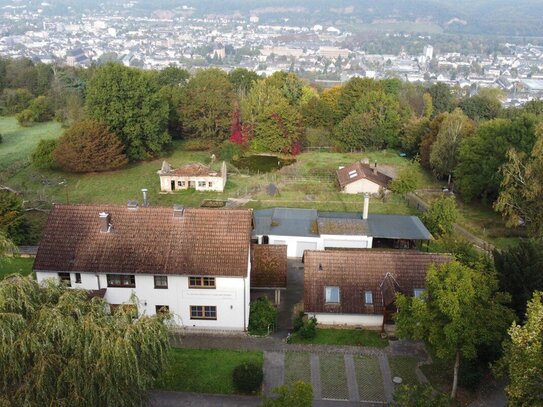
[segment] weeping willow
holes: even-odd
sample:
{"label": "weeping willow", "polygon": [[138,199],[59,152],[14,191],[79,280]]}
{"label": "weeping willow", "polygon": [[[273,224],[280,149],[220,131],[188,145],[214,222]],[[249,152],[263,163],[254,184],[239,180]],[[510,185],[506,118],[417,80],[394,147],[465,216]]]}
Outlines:
{"label": "weeping willow", "polygon": [[14,275],[0,282],[0,407],[37,406],[63,407],[84,406],[140,406],[145,404],[147,391],[163,370],[166,360],[169,345],[166,325],[163,320],[166,316],[142,317],[134,321],[128,311],[109,315],[105,302],[99,298],[89,300],[85,291],[68,289],[56,284],[41,288],[32,278]]}

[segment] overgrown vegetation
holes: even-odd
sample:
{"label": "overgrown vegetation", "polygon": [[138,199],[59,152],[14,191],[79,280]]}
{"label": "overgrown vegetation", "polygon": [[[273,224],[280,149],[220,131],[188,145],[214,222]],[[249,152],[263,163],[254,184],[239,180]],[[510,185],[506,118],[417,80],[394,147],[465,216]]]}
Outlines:
{"label": "overgrown vegetation", "polygon": [[250,333],[254,335],[261,335],[259,336],[267,335],[272,332],[276,323],[278,312],[275,306],[265,295],[250,303],[250,311],[248,328]]}
{"label": "overgrown vegetation", "polygon": [[251,394],[259,391],[261,387],[263,380],[263,371],[262,366],[258,365],[254,363],[247,362],[239,365],[233,370],[232,378],[235,388],[241,393],[247,394]]}

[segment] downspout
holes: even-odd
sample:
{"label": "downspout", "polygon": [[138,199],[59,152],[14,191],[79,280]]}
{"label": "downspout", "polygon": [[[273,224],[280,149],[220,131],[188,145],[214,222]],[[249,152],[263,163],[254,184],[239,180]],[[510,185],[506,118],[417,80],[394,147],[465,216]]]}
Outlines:
{"label": "downspout", "polygon": [[100,282],[100,278],[99,274],[95,274],[95,275],[97,279],[98,290],[99,289],[101,289]]}
{"label": "downspout", "polygon": [[244,332],[248,331],[247,330],[246,317],[246,278],[243,278],[244,286],[243,294],[244,300],[243,312],[244,318]]}

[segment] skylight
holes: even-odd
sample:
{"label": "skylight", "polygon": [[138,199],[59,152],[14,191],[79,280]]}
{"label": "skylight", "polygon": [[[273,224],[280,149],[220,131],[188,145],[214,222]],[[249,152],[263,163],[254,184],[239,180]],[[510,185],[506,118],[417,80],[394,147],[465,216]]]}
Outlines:
{"label": "skylight", "polygon": [[358,175],[356,170],[353,170],[348,173],[348,174],[350,178],[353,178],[357,176]]}

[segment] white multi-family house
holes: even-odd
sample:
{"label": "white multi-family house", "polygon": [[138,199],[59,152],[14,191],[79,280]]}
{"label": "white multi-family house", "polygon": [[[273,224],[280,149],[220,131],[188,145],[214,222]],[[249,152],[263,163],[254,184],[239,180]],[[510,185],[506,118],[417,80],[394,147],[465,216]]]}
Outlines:
{"label": "white multi-family house", "polygon": [[226,164],[223,160],[220,171],[216,171],[211,168],[199,163],[193,163],[174,169],[171,168],[170,164],[164,161],[161,170],[157,171],[160,177],[161,192],[172,192],[179,190],[194,189],[200,191],[216,191],[223,192],[227,181],[227,169]]}
{"label": "white multi-family house", "polygon": [[101,295],[114,311],[119,306],[136,307],[138,315],[151,315],[167,309],[172,315],[174,324],[188,329],[227,330],[246,330],[248,325],[250,293],[250,243],[252,216],[251,210],[223,210],[153,207],[119,206],[55,205],[50,215],[36,257],[34,268],[38,282],[42,283],[48,279],[59,279],[70,287],[88,290],[90,295]]}

